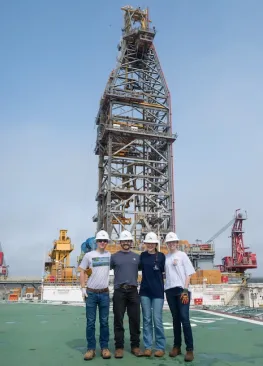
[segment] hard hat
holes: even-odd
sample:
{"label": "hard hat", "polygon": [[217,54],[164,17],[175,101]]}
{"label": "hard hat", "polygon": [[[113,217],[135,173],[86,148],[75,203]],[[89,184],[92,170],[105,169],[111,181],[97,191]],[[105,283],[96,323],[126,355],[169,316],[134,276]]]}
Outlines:
{"label": "hard hat", "polygon": [[120,234],[119,241],[133,241],[133,238],[130,232],[126,230],[122,231]]}
{"label": "hard hat", "polygon": [[95,241],[96,240],[109,240],[109,236],[107,232],[103,230],[99,231],[96,235]]}
{"label": "hard hat", "polygon": [[179,241],[179,239],[176,233],[172,232],[169,232],[166,236],[165,241],[166,243],[175,241]]}
{"label": "hard hat", "polygon": [[146,236],[144,240],[144,243],[154,243],[158,244],[159,242],[157,235],[153,232],[149,232]]}

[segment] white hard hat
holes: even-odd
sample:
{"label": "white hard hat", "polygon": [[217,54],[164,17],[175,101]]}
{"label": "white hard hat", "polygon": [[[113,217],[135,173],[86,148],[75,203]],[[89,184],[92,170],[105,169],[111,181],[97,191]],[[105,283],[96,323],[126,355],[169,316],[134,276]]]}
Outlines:
{"label": "white hard hat", "polygon": [[109,240],[109,236],[107,232],[103,230],[99,231],[96,235],[95,241],[96,240]]}
{"label": "white hard hat", "polygon": [[144,243],[154,243],[158,244],[159,242],[157,235],[153,232],[149,232],[146,236],[144,240]]}
{"label": "white hard hat", "polygon": [[172,232],[169,232],[166,236],[165,241],[166,243],[175,241],[179,241],[179,239],[176,233]]}
{"label": "white hard hat", "polygon": [[119,241],[133,241],[133,239],[132,235],[129,231],[125,230],[120,233]]}

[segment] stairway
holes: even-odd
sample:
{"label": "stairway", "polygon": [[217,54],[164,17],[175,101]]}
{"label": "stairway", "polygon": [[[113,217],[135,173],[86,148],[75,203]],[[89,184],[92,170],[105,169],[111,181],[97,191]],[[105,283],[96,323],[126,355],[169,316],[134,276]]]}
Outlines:
{"label": "stairway", "polygon": [[233,305],[234,300],[237,300],[237,296],[243,293],[243,291],[245,288],[245,286],[243,285],[241,285],[232,296],[228,302],[225,304],[228,306]]}

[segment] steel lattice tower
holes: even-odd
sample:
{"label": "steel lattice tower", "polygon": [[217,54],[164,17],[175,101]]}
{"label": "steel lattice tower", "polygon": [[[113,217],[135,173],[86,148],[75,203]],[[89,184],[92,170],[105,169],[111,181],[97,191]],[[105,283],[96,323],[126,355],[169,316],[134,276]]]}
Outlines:
{"label": "steel lattice tower", "polygon": [[126,229],[131,231],[138,245],[147,232],[154,231],[162,238],[168,231],[175,230],[175,223],[173,177],[173,160],[172,145],[176,138],[172,131],[170,96],[161,68],[153,42],[156,30],[149,27],[148,10],[135,9],[129,6],[122,8],[124,12],[124,27],[121,41],[118,46],[119,52],[117,66],[111,73],[102,98],[96,120],[98,127],[95,154],[99,156],[99,167],[98,192],[96,198],[98,205],[97,213],[92,220],[97,223],[97,230],[102,229],[107,230],[113,240],[118,238],[121,231]]}

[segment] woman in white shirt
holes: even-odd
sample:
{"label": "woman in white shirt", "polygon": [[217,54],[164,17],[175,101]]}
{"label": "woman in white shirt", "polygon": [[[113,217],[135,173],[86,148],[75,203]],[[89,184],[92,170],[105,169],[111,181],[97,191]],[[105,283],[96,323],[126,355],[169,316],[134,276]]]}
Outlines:
{"label": "woman in white shirt", "polygon": [[166,297],[173,319],[174,341],[173,349],[169,353],[169,357],[175,357],[181,353],[181,346],[182,342],[181,331],[181,324],[182,324],[186,348],[185,361],[191,362],[194,358],[193,349],[194,351],[192,331],[190,321],[189,313],[191,293],[189,290],[190,278],[195,272],[194,268],[189,258],[186,253],[178,250],[177,247],[179,240],[175,232],[171,232],[166,235],[165,243],[166,241],[169,251],[170,252],[166,255],[165,268],[165,275],[166,279],[165,284],[165,289]]}

